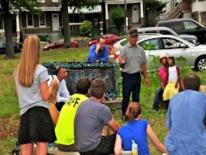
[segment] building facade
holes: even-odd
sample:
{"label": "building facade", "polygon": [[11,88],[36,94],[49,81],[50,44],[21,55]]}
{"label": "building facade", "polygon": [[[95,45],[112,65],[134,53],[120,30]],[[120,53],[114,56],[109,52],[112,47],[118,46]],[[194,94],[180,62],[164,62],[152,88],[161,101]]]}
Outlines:
{"label": "building facade", "polygon": [[[100,28],[103,21],[107,21],[105,23],[107,30],[111,27],[114,27],[111,17],[110,13],[112,9],[118,5],[124,7],[124,2],[126,2],[127,6],[128,27],[139,26],[143,24],[144,17],[143,8],[143,0],[104,0],[100,0],[98,5],[91,8],[83,7],[80,9],[76,9],[73,7],[68,7],[68,11],[70,24],[71,33],[79,33],[79,27],[81,23],[85,20],[90,20],[94,27]],[[40,14],[31,14],[28,10],[24,9],[18,10],[13,10],[12,12],[13,16],[12,21],[13,24],[12,29],[15,37],[16,35],[18,41],[23,35],[23,37],[29,34],[41,34],[62,33],[62,20],[60,8],[60,0],[39,0],[40,4],[39,11],[40,9]],[[4,37],[4,26],[2,16],[0,16],[0,35]],[[101,5],[104,4],[104,7]]]}
{"label": "building facade", "polygon": [[192,18],[196,20],[203,25],[205,25],[206,27],[206,0],[159,0],[161,1],[165,3],[166,3],[165,12],[164,16],[163,14],[163,19],[183,18]]}
{"label": "building facade", "polygon": [[206,0],[191,0],[191,5],[192,17],[196,20],[202,24],[206,26]]}
{"label": "building facade", "polygon": [[126,6],[127,24],[128,28],[135,27],[141,27],[144,23],[144,19],[143,0],[109,0],[105,0],[105,15],[107,28],[114,27],[114,25],[111,18],[111,13],[112,9],[116,7],[117,5],[122,7],[123,8],[125,7],[125,3],[126,1]]}

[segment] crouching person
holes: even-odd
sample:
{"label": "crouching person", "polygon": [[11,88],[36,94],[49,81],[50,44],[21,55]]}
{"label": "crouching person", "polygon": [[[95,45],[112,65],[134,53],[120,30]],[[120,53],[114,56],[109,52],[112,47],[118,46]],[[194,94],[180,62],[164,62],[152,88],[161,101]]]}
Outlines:
{"label": "crouching person", "polygon": [[78,81],[77,86],[77,93],[73,94],[64,105],[61,110],[59,116],[56,126],[55,131],[56,136],[57,140],[56,141],[57,147],[59,151],[64,152],[76,151],[75,143],[74,124],[76,113],[79,107],[83,102],[84,101],[88,99],[87,94],[88,96],[88,91],[90,87],[90,80],[87,78],[82,78]]}
{"label": "crouching person", "polygon": [[131,102],[133,103],[130,103],[125,114],[127,122],[127,124],[126,124],[120,128],[117,134],[115,146],[114,151],[115,149],[115,155],[122,155],[123,150],[124,151],[131,151],[132,149],[132,144],[133,142],[137,144],[138,155],[150,155],[147,137],[150,139],[158,151],[162,153],[167,153],[166,147],[161,143],[152,129],[147,120],[142,119],[141,116],[141,108],[140,104],[136,102]]}
{"label": "crouching person", "polygon": [[86,101],[82,104],[80,106],[77,113],[75,121],[75,128],[76,146],[78,151],[81,152],[81,155],[107,155],[113,153],[115,140],[115,135],[106,136],[102,136],[102,132],[105,125],[108,125],[115,133],[119,129],[119,125],[114,119],[110,110],[106,105],[102,104],[103,100],[104,100],[104,96],[106,89],[106,85],[104,81],[100,79],[96,79],[92,81],[91,87],[89,92],[90,92],[91,97]]}

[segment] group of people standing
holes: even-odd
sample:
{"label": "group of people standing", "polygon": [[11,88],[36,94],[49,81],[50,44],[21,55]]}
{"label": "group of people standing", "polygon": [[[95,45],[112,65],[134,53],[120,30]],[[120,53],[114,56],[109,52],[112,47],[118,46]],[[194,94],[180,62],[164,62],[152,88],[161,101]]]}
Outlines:
{"label": "group of people standing", "polygon": [[[141,106],[139,102],[139,97],[141,86],[141,75],[142,73],[146,85],[150,87],[150,82],[147,76],[146,61],[146,57],[143,49],[136,44],[138,37],[138,33],[136,29],[129,32],[129,43],[121,50],[119,61],[121,68],[123,80],[122,81],[123,87],[122,118],[128,122],[121,127],[114,118],[111,111],[107,106],[103,104],[105,98],[106,86],[105,82],[101,79],[96,79],[92,81],[85,77],[80,79],[77,83],[77,92],[71,95],[65,89],[66,85],[64,79],[67,75],[67,71],[62,68],[57,69],[56,77],[49,76],[46,68],[40,64],[40,43],[39,38],[35,35],[31,35],[26,38],[23,45],[20,62],[15,71],[15,77],[16,87],[20,108],[20,124],[18,141],[21,146],[21,151],[22,155],[32,155],[34,142],[36,145],[36,151],[37,155],[46,155],[48,144],[55,142],[59,150],[64,152],[77,151],[84,155],[106,155],[114,153],[117,155],[121,155],[123,151],[131,151],[133,140],[138,146],[138,155],[150,155],[147,138],[149,137],[159,152],[174,155],[202,155],[206,153],[206,134],[205,129],[206,119],[206,96],[199,92],[200,80],[198,76],[191,74],[183,79],[184,91],[174,96],[176,94],[179,87],[180,76],[178,67],[175,64],[174,58],[165,56],[160,57],[160,61],[162,66],[159,71],[161,86],[157,93],[155,101],[159,101],[161,94],[166,101],[170,100],[167,117],[167,125],[169,132],[165,142],[166,146],[161,143],[152,129],[148,121],[142,118],[141,111]],[[58,114],[57,119],[53,119],[51,110],[49,110],[52,105],[57,108]],[[110,135],[103,135],[102,131],[106,125],[114,132]],[[158,103],[154,103],[154,108],[158,107]],[[132,92],[132,101],[130,104],[130,96]],[[63,95],[58,91],[63,90]]]}

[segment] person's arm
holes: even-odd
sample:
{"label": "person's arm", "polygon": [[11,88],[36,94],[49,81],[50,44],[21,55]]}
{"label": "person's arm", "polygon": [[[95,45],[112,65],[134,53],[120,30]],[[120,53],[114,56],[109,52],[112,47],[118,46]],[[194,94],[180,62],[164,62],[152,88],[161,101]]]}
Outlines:
{"label": "person's arm", "polygon": [[160,68],[158,72],[159,79],[160,81],[160,85],[162,89],[163,90],[164,90],[166,81],[165,80],[162,75],[163,74],[162,71],[163,73],[162,68]]}
{"label": "person's arm", "polygon": [[122,155],[122,142],[121,138],[117,133],[116,137],[115,146],[114,147],[114,151],[115,155]]}
{"label": "person's arm", "polygon": [[126,62],[126,55],[125,50],[123,47],[121,50],[120,48],[120,53],[118,61],[121,68],[122,67],[123,67]]}
{"label": "person's arm", "polygon": [[108,125],[110,129],[111,129],[115,132],[117,132],[117,131],[120,127],[120,126],[114,119],[112,115],[112,113],[110,109],[108,108],[110,107],[105,106],[98,112],[99,114],[99,118],[98,116],[99,121],[101,121],[104,125]]}
{"label": "person's arm", "polygon": [[50,85],[49,87],[47,81],[42,82],[40,85],[40,90],[41,96],[43,101],[48,101],[50,99],[51,93],[53,89],[54,83],[58,83],[57,82],[56,80],[52,80],[51,84]]}
{"label": "person's arm", "polygon": [[115,132],[117,132],[120,127],[119,123],[115,120],[114,119],[113,117],[112,119],[108,124],[109,127]]}
{"label": "person's arm", "polygon": [[103,56],[104,57],[100,58],[100,62],[104,62],[105,63],[109,61],[109,48],[106,46],[105,46],[102,52],[103,52]]}
{"label": "person's arm", "polygon": [[70,95],[70,94],[67,88],[65,80],[63,80],[62,83],[62,89],[60,95],[61,93],[61,96],[68,99]]}
{"label": "person's arm", "polygon": [[165,146],[161,143],[156,135],[149,124],[148,123],[147,130],[147,134],[150,139],[158,151],[162,153],[167,153],[167,150]]}
{"label": "person's arm", "polygon": [[96,46],[92,45],[89,50],[89,53],[88,60],[86,61],[91,62],[96,62],[97,58],[97,55],[95,51],[95,47]]}
{"label": "person's arm", "polygon": [[53,79],[52,81],[51,79],[51,83],[49,87],[48,84],[49,78],[48,71],[44,69],[42,71],[38,76],[40,84],[39,88],[40,90],[41,96],[43,101],[48,101],[50,98],[50,96],[52,92],[54,85],[56,85],[57,82],[58,84],[57,80]]}
{"label": "person's arm", "polygon": [[171,104],[171,100],[168,108],[167,113],[166,125],[168,129],[171,129],[172,124],[171,117],[171,109],[170,108]]}
{"label": "person's arm", "polygon": [[180,81],[180,69],[177,65],[176,67],[177,73],[177,83],[176,81],[175,88],[179,87],[178,86],[178,83],[181,88]]}
{"label": "person's arm", "polygon": [[143,75],[146,86],[149,86],[150,84],[150,82],[148,78],[147,77],[147,72],[146,63],[144,63],[139,67],[141,67],[142,75]]}

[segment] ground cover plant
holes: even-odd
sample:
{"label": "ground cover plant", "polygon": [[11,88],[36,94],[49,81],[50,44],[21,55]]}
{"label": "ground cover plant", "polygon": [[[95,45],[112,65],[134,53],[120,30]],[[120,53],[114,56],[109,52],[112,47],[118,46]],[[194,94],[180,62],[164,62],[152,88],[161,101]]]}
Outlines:
{"label": "ground cover plant", "polygon": [[[18,63],[20,55],[18,54],[15,59],[11,60],[5,60],[4,55],[0,55],[0,108],[1,106],[0,115],[0,155],[6,155],[10,153],[16,142],[16,136],[18,127],[19,113],[18,103],[17,98],[15,92],[15,87],[13,75],[15,68]],[[162,142],[164,141],[164,138],[167,132],[167,128],[165,127],[166,111],[164,110],[160,110],[157,112],[153,111],[152,107],[155,90],[159,87],[159,81],[157,77],[157,72],[151,72],[147,74],[152,83],[151,87],[145,87],[144,83],[142,83],[142,87],[141,91],[140,102],[141,103],[143,112],[142,113],[144,118],[148,119],[152,127],[155,131]],[[88,52],[88,48],[80,48],[78,49],[65,49],[53,50],[45,52],[41,52],[41,63],[47,62],[60,61],[86,61],[87,56]],[[120,114],[120,107],[112,107],[115,118],[121,123]],[[206,84],[206,76],[205,72],[196,72],[201,78],[204,84]],[[159,154],[150,143],[150,150],[152,155],[157,155]],[[121,76],[119,75],[118,83],[119,87],[119,94],[121,97]],[[191,71],[191,69],[186,67],[185,69],[182,69],[183,75],[184,75]],[[184,65],[184,59],[180,58],[180,65]],[[154,63],[159,63],[156,59]]]}

